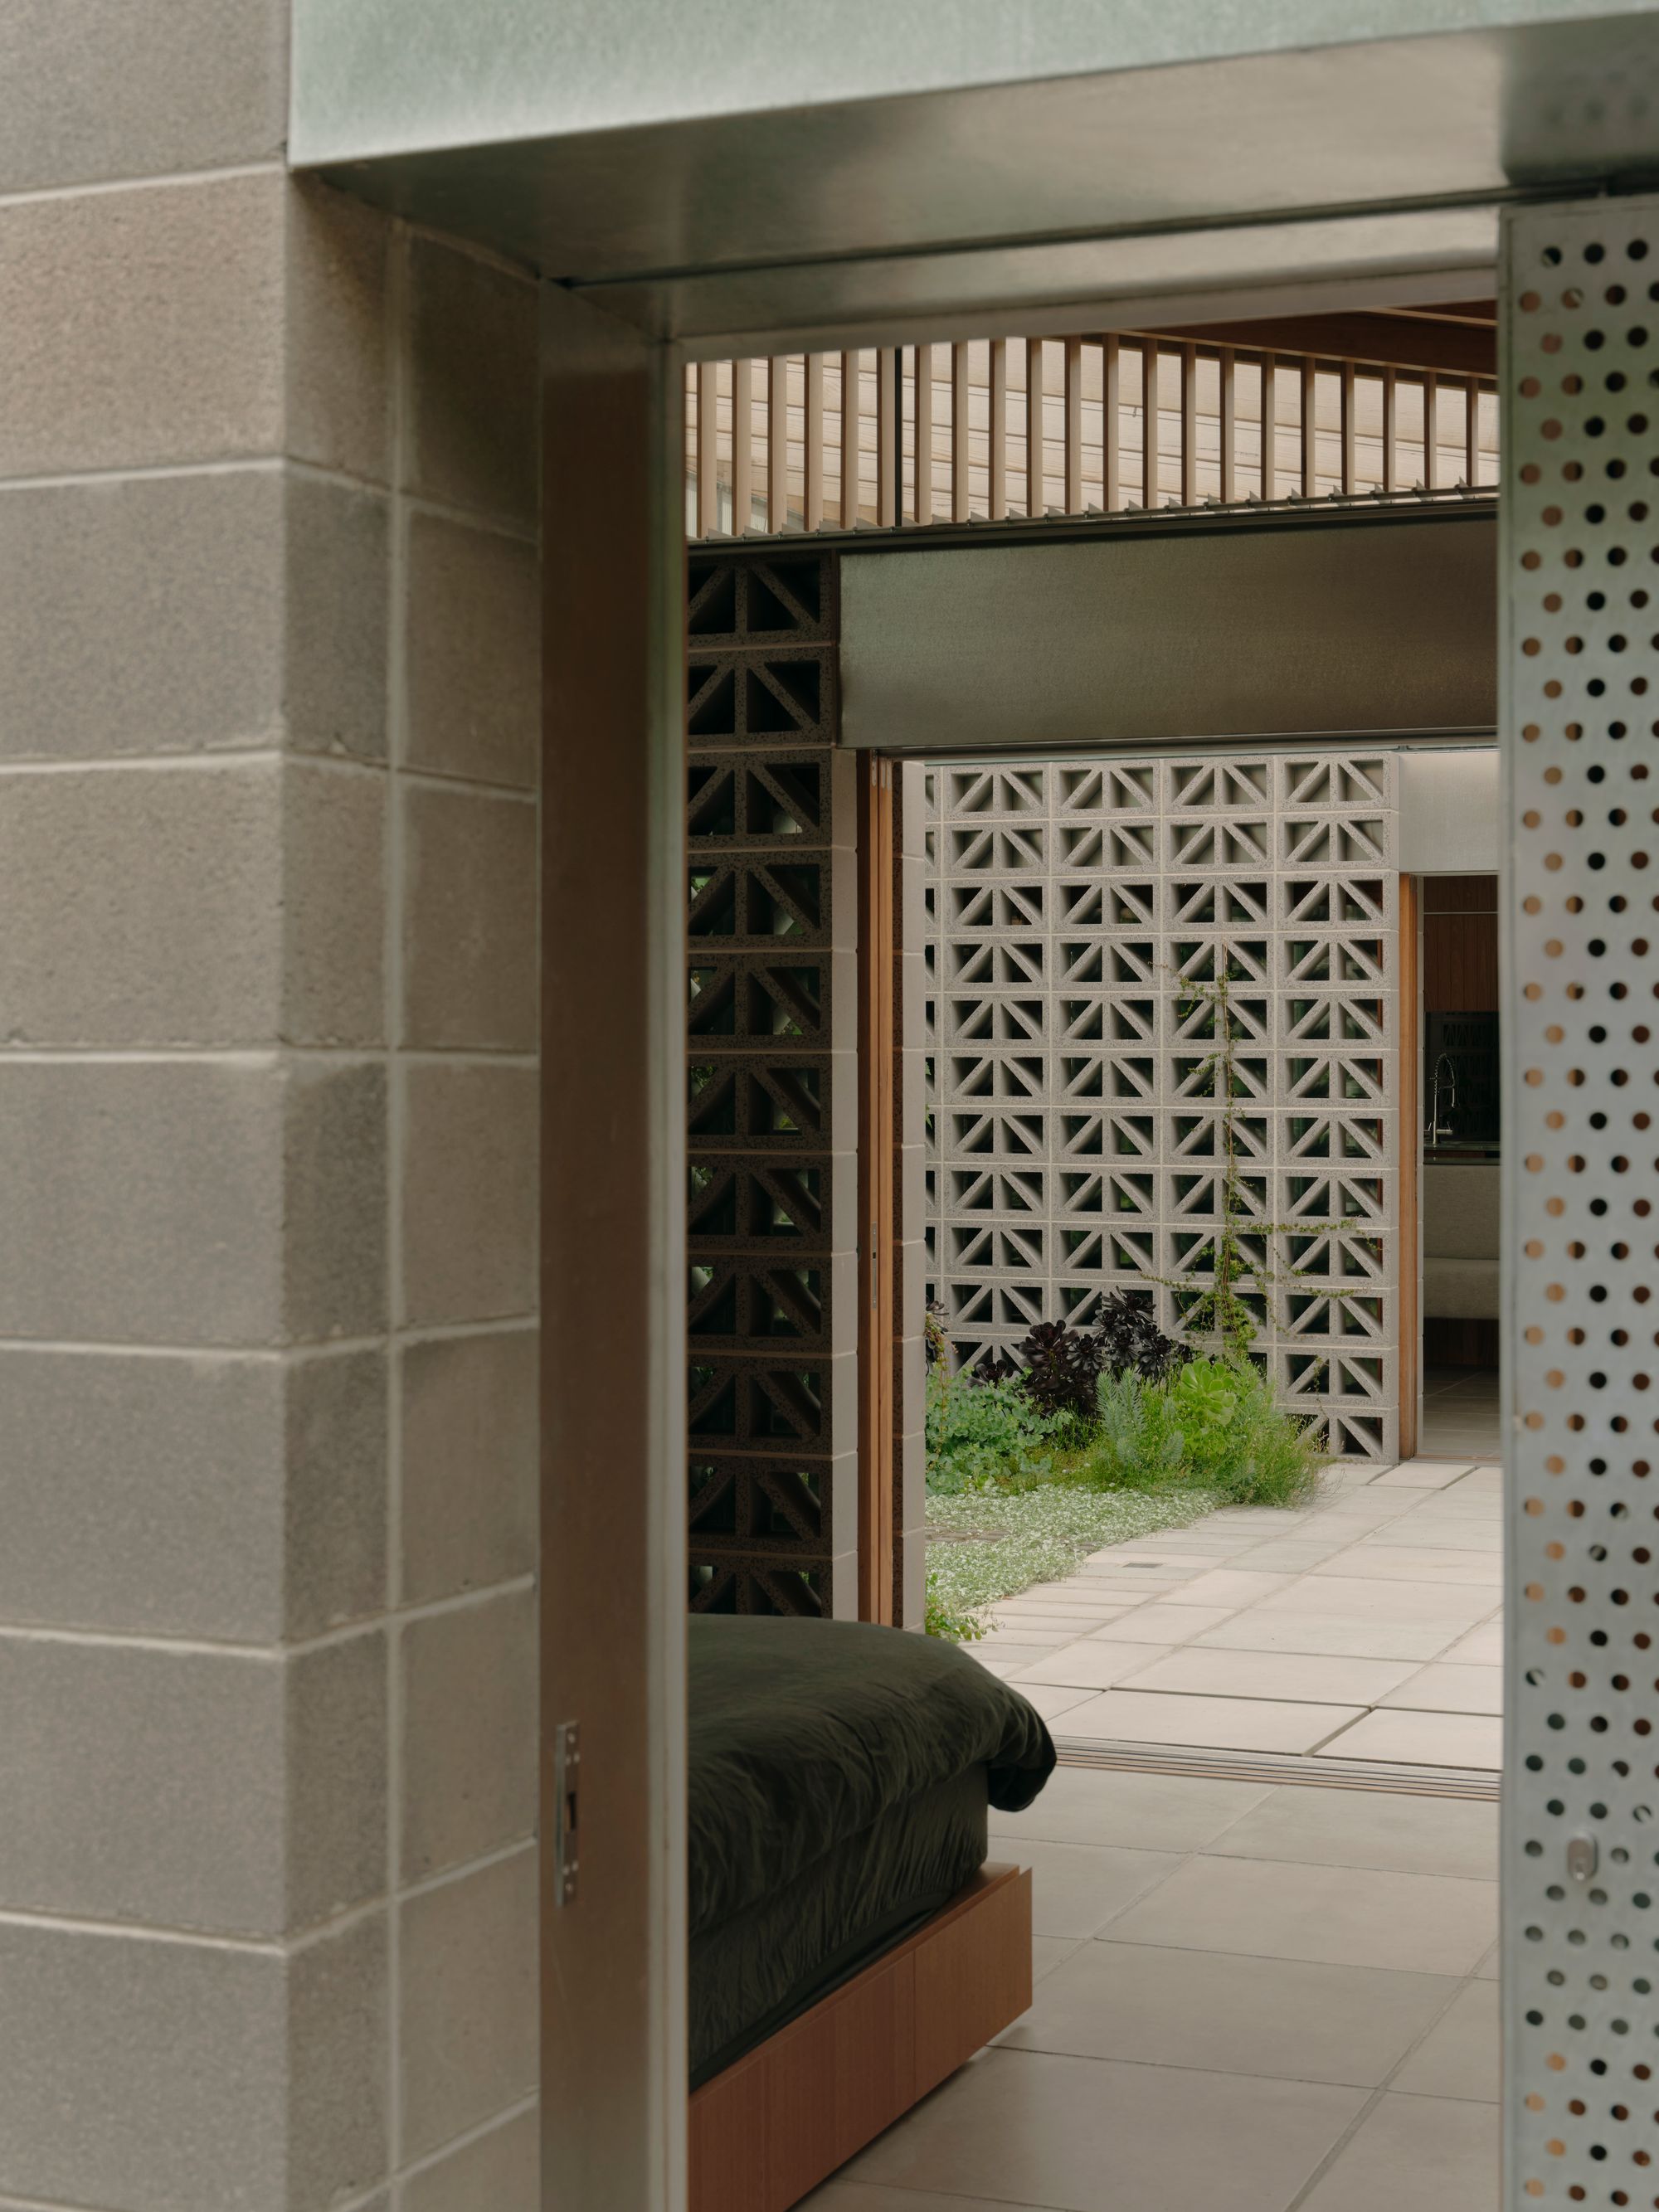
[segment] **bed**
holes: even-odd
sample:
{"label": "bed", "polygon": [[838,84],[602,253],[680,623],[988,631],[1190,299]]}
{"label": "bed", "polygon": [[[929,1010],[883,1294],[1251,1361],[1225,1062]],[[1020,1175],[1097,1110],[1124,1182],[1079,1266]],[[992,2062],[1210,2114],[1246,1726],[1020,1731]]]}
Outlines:
{"label": "bed", "polygon": [[689,1823],[692,2208],[706,2212],[781,2212],[1020,2012],[1030,2001],[1030,1879],[1013,1868],[988,1868],[987,1808],[1020,1810],[1035,1798],[1054,1765],[1054,1745],[1034,1708],[967,1655],[936,1639],[856,1623],[696,1615],[690,1621]]}

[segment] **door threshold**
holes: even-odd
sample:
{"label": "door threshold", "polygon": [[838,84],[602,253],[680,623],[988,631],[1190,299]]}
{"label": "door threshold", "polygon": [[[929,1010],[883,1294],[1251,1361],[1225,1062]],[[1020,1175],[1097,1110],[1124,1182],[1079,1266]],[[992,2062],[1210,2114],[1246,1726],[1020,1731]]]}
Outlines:
{"label": "door threshold", "polygon": [[1241,1752],[1071,1738],[1054,1733],[1054,1741],[1060,1765],[1289,1785],[1381,1791],[1394,1794],[1497,1802],[1500,1796],[1501,1775],[1492,1770],[1430,1766],[1291,1754]]}

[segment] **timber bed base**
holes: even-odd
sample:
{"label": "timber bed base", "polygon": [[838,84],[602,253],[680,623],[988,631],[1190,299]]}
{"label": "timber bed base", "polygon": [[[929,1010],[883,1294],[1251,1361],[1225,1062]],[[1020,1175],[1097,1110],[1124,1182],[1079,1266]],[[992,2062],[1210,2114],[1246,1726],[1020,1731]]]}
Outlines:
{"label": "timber bed base", "polygon": [[786,2212],[1030,2007],[1032,1994],[1031,1878],[1029,1870],[988,1863],[927,1924],[691,2094],[689,2114],[689,2212]]}

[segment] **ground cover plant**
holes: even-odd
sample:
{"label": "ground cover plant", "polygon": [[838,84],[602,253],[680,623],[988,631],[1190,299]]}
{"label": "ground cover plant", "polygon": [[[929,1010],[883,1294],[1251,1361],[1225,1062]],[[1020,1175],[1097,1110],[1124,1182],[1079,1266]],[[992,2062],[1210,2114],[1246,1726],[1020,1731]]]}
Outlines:
{"label": "ground cover plant", "polygon": [[953,1376],[941,1323],[930,1316],[927,1430],[929,1501],[928,1629],[957,1639],[982,1633],[990,1606],[1036,1582],[1060,1578],[1093,1550],[1193,1521],[1225,1504],[1296,1504],[1310,1495],[1324,1460],[1316,1426],[1276,1407],[1268,1379],[1238,1340],[1200,1352],[1164,1337],[1145,1307],[1116,1297],[1092,1331],[1042,1323],[1009,1356]]}

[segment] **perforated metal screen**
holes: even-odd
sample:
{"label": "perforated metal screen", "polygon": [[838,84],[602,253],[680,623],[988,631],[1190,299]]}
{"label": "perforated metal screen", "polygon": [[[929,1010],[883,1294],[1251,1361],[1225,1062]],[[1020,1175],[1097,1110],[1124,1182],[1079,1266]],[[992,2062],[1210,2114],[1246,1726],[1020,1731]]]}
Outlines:
{"label": "perforated metal screen", "polygon": [[1659,1506],[1659,1249],[1656,1244],[1659,992],[1659,694],[1653,687],[1659,611],[1659,199],[1630,198],[1517,211],[1505,223],[1504,571],[1508,959],[1505,1035],[1510,1620],[1504,1909],[1508,2109],[1506,2196],[1509,2207],[1659,2206],[1659,1794],[1654,1548]]}

